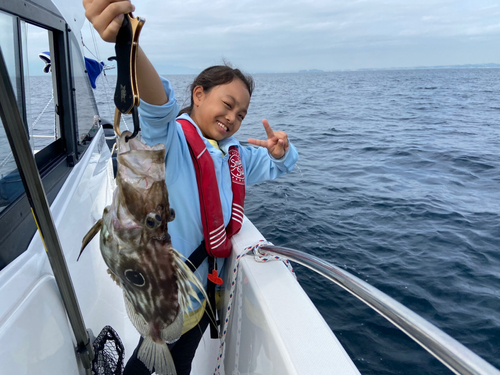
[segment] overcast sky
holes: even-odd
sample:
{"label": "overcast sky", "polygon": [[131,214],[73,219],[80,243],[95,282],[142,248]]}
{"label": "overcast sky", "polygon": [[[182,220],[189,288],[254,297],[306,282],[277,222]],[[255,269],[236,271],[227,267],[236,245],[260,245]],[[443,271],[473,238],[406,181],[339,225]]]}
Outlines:
{"label": "overcast sky", "polygon": [[[170,1],[142,0],[134,2],[136,8],[135,15],[145,17],[146,23],[140,37],[140,43],[160,73],[176,73],[172,66],[185,67],[199,70],[226,60],[247,72],[290,72],[306,69],[337,70],[350,69],[500,63],[500,0],[360,0],[356,1],[318,0],[237,0],[174,0]],[[113,55],[112,46],[99,43],[100,58]],[[91,50],[94,49],[88,25],[83,26],[84,39]]]}

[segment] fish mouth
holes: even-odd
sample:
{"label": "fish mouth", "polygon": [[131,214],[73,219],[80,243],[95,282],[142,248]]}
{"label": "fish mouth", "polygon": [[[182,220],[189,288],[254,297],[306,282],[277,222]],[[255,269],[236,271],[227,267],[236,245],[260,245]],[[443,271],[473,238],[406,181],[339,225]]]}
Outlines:
{"label": "fish mouth", "polygon": [[123,131],[118,141],[118,154],[122,154],[131,151],[161,151],[166,147],[161,143],[153,146],[149,146],[145,144],[140,140],[137,137],[133,138],[129,137],[133,134],[129,131]]}
{"label": "fish mouth", "polygon": [[161,242],[169,242],[171,239],[170,235],[167,233],[162,234],[164,235],[158,236],[151,236],[151,240],[155,240]]}
{"label": "fish mouth", "polygon": [[124,153],[128,151],[135,150],[144,150],[148,148],[148,147],[136,138],[131,138],[129,137],[133,134],[129,131],[124,131],[121,135],[119,141],[119,149],[118,153]]}

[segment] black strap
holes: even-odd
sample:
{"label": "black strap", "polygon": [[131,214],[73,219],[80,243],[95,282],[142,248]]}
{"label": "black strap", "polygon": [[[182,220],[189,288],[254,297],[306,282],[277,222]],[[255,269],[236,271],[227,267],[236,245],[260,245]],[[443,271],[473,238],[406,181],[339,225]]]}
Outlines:
{"label": "black strap", "polygon": [[200,245],[193,252],[185,263],[186,263],[192,272],[195,272],[201,264],[207,257],[208,256],[207,252],[205,248],[205,241],[202,241]]}
{"label": "black strap", "polygon": [[[216,270],[216,261],[214,257],[209,257],[206,250],[205,245],[205,241],[202,241],[200,245],[193,252],[185,263],[186,263],[193,273],[202,264],[204,260],[208,257],[208,271],[210,275],[215,268]],[[211,339],[218,339],[218,323],[216,320],[216,313],[215,290],[215,284],[209,280],[207,280],[207,293],[209,305],[208,309],[205,310],[210,318]]]}
{"label": "black strap", "polygon": [[[216,340],[218,337],[218,324],[216,320],[216,313],[215,288],[215,284],[208,279],[207,286],[207,292],[208,300],[210,305],[207,311],[210,318],[210,322],[211,338]],[[215,268],[216,270],[216,258],[212,257],[208,257],[209,268],[208,269],[210,275]]]}

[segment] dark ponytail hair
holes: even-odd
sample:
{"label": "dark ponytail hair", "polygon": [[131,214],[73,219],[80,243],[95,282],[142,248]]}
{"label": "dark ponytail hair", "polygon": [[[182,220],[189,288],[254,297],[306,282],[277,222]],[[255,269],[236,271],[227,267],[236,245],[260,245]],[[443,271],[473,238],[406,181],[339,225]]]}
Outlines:
{"label": "dark ponytail hair", "polygon": [[203,90],[208,93],[213,87],[230,83],[236,78],[240,79],[244,83],[248,90],[251,97],[254,87],[254,82],[251,76],[243,74],[239,69],[235,69],[227,65],[218,65],[207,68],[198,75],[190,87],[191,98],[190,99],[190,105],[182,109],[179,113],[179,115],[186,113],[190,115],[194,104],[193,101],[193,92],[196,87],[199,86],[203,87]]}

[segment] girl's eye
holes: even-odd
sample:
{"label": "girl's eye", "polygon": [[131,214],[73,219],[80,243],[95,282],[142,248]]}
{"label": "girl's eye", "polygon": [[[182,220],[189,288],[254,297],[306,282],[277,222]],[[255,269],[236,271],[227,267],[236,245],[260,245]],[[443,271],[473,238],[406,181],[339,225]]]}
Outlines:
{"label": "girl's eye", "polygon": [[223,103],[230,109],[231,109],[231,105],[229,103],[225,102]]}
{"label": "girl's eye", "polygon": [[242,122],[244,118],[244,116],[243,115],[239,115],[239,116],[241,120]]}

